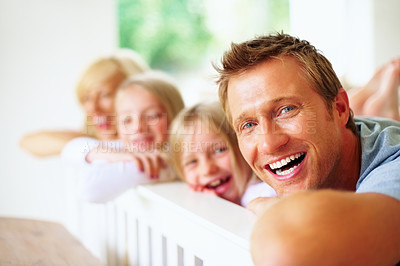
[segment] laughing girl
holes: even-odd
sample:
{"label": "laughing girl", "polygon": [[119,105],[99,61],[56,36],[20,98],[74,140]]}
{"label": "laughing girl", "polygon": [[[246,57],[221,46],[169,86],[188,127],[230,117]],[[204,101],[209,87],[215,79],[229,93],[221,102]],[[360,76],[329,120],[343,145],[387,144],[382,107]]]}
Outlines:
{"label": "laughing girl", "polygon": [[237,204],[246,206],[248,202],[257,197],[269,197],[276,196],[275,191],[256,177],[240,153],[235,133],[229,124],[219,103],[203,103],[184,110],[176,117],[171,126],[171,130],[169,138],[171,162],[181,179],[188,183],[191,188],[196,191],[211,193]]}

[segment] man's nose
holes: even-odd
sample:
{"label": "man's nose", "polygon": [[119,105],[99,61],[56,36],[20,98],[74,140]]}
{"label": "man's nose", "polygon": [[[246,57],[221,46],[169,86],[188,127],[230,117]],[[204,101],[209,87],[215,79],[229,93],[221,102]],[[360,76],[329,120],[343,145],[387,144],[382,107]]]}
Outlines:
{"label": "man's nose", "polygon": [[286,132],[273,122],[265,123],[260,125],[257,134],[257,148],[259,152],[268,154],[273,153],[280,149],[282,146],[286,145],[289,140],[289,136],[285,133]]}

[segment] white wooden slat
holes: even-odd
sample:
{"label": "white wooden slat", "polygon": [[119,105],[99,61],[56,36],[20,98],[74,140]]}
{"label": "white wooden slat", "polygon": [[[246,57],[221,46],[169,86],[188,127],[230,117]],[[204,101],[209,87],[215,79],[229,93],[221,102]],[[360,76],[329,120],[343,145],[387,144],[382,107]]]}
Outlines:
{"label": "white wooden slat", "polygon": [[196,256],[195,255],[194,261],[194,265],[197,266],[203,266],[203,260],[199,258]]}
{"label": "white wooden slat", "polygon": [[163,237],[161,231],[159,231],[156,227],[152,227],[151,241],[152,245],[152,265],[155,266],[163,266]]}
{"label": "white wooden slat", "polygon": [[127,264],[131,266],[138,266],[138,229],[137,220],[136,216],[129,212],[126,212],[127,218],[126,232],[127,242],[126,246]]}
{"label": "white wooden slat", "polygon": [[139,257],[139,265],[142,266],[151,266],[151,264],[149,254],[149,247],[150,243],[149,234],[149,229],[148,225],[145,220],[139,220],[138,223],[138,227],[139,243],[138,241],[139,251],[138,253]]}
{"label": "white wooden slat", "polygon": [[127,245],[127,227],[128,227],[126,214],[124,210],[118,206],[115,206],[116,210],[116,245],[117,265],[120,266],[126,266],[128,262]]}
{"label": "white wooden slat", "polygon": [[184,248],[182,246],[178,245],[177,248],[177,260],[178,266],[184,266]]}
{"label": "white wooden slat", "polygon": [[168,244],[167,239],[163,234],[162,236],[162,264],[163,266],[167,266],[168,265],[167,256],[167,246]]}
{"label": "white wooden slat", "polygon": [[168,266],[178,266],[178,246],[175,240],[171,237],[167,237],[167,242],[166,240],[167,245],[166,249],[166,253],[167,259],[166,257],[167,265]]}
{"label": "white wooden slat", "polygon": [[117,246],[116,241],[117,243],[116,224],[117,217],[116,214],[116,210],[115,206],[113,202],[109,203],[105,205],[106,210],[105,214],[106,216],[105,218],[107,222],[106,227],[107,233],[106,238],[107,260],[107,264],[110,265],[117,265]]}
{"label": "white wooden slat", "polygon": [[184,248],[183,261],[184,266],[195,266],[195,255],[191,252],[189,248]]}

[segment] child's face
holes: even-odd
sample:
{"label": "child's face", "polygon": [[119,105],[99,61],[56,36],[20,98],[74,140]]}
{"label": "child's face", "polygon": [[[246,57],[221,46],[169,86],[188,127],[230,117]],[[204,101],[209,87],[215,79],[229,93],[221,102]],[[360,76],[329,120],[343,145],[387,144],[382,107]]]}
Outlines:
{"label": "child's face", "polygon": [[191,187],[198,191],[210,192],[235,203],[240,203],[240,197],[239,192],[244,190],[237,188],[238,184],[244,184],[247,182],[236,182],[238,178],[248,178],[234,172],[233,164],[233,152],[229,150],[227,143],[222,137],[209,130],[208,131],[199,132],[200,126],[196,126],[194,134],[189,134],[184,137],[182,141],[182,149],[181,165],[185,180]]}
{"label": "child's face", "polygon": [[160,147],[167,140],[168,124],[167,113],[162,103],[150,92],[137,85],[133,85],[118,93],[116,101],[116,109],[118,120],[118,132],[121,139],[124,143],[126,145],[134,151],[145,151]]}

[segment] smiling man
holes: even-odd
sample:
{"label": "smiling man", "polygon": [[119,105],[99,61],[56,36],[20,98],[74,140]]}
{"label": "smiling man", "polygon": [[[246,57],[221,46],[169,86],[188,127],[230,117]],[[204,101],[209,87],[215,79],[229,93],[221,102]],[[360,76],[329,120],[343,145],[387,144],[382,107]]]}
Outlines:
{"label": "smiling man", "polygon": [[252,256],[256,265],[393,265],[400,260],[400,124],[389,120],[360,118],[354,120],[347,95],[329,61],[309,43],[289,35],[277,33],[273,35],[265,36],[239,44],[232,44],[231,50],[224,54],[221,68],[216,68],[221,75],[218,81],[220,99],[228,118],[237,134],[240,149],[247,162],[261,179],[275,189],[279,198],[260,198],[252,203],[252,208],[259,214],[259,219],[253,230],[251,241]]}

